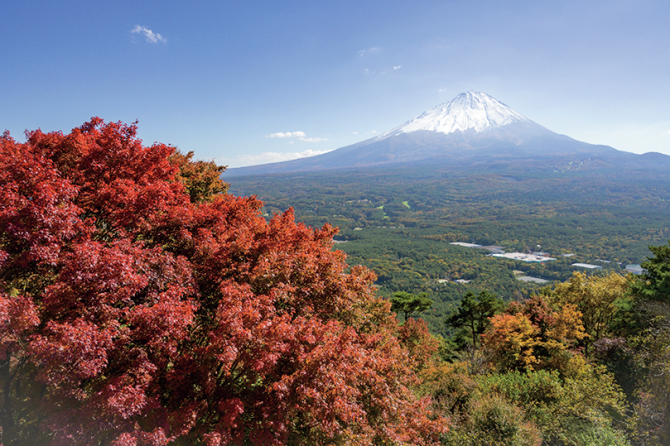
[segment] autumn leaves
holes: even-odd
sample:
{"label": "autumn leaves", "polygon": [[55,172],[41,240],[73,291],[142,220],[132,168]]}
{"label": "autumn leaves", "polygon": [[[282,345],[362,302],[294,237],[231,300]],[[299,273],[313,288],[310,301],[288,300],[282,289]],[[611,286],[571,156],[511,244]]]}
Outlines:
{"label": "autumn leaves", "polygon": [[7,133],[0,139],[0,327],[0,379],[2,383],[2,442],[5,446],[23,444],[100,444],[129,445],[204,444],[211,446],[245,442],[254,444],[393,443],[436,444],[446,428],[446,419],[431,414],[428,400],[415,396],[416,372],[423,358],[423,342],[431,339],[424,323],[399,329],[389,303],[375,296],[372,272],[358,266],[347,273],[343,253],[331,250],[334,228],[313,229],[294,222],[292,210],[265,222],[257,199],[226,196],[227,185],[220,180],[221,166],[195,160],[164,144],[145,146],[136,138],[136,127],[94,119],[68,134],[29,132],[26,143],[17,143]]}

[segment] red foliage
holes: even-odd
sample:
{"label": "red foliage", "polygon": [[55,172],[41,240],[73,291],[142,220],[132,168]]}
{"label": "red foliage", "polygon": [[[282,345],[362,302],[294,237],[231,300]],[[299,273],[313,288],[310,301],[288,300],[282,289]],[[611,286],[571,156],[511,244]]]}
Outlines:
{"label": "red foliage", "polygon": [[423,326],[406,325],[399,335],[388,304],[374,296],[372,273],[360,266],[347,273],[343,253],[331,250],[334,228],[313,229],[294,222],[291,209],[267,222],[259,215],[260,201],[213,193],[226,190],[213,174],[221,168],[195,163],[166,144],[143,145],[136,137],[136,127],[94,119],[68,134],[29,132],[23,145],[4,135],[0,140],[0,376],[6,394],[2,426],[5,445],[19,438],[54,444],[165,445],[171,443],[219,445],[248,441],[254,444],[319,444],[334,441],[363,444],[383,442],[437,443],[445,420],[431,420],[427,400],[417,400],[408,388],[417,380],[412,369],[431,348]]}

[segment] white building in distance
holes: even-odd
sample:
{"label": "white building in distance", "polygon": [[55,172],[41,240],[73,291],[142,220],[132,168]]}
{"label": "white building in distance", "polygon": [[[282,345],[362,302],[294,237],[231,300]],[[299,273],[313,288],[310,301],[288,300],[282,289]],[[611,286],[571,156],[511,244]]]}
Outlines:
{"label": "white building in distance", "polygon": [[540,263],[542,262],[556,260],[555,258],[545,256],[530,254],[520,253],[516,252],[514,253],[492,254],[493,257],[504,258],[526,262],[533,262]]}
{"label": "white building in distance", "polygon": [[598,265],[589,264],[583,263],[575,263],[571,266],[584,268],[591,269],[602,269],[602,266]]}

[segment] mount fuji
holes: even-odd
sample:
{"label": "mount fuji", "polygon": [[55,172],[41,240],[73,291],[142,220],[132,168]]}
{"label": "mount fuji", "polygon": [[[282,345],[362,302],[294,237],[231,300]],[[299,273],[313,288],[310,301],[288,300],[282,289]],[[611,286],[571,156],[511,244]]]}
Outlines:
{"label": "mount fuji", "polygon": [[486,93],[470,91],[459,95],[449,102],[440,105],[401,125],[370,139],[320,155],[283,162],[230,169],[225,176],[354,168],[389,167],[399,167],[403,165],[441,165],[472,169],[492,169],[538,171],[562,171],[577,166],[582,170],[606,168],[635,168],[654,169],[670,167],[670,157],[655,153],[640,155],[620,151],[608,146],[585,143],[554,132],[532,121]]}

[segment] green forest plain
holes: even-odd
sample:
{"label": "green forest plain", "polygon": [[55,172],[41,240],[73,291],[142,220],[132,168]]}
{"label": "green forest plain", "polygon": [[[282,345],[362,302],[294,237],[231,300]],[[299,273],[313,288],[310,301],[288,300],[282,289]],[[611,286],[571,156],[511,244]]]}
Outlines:
{"label": "green forest plain", "polygon": [[[269,217],[293,207],[297,220],[315,228],[328,224],[339,228],[335,248],[346,252],[349,266],[364,265],[376,272],[379,294],[386,296],[398,291],[415,293],[426,292],[436,303],[422,314],[434,334],[447,335],[443,320],[467,292],[489,291],[508,301],[528,296],[542,287],[568,280],[576,270],[598,275],[614,271],[624,273],[626,265],[643,263],[650,255],[649,246],[664,244],[670,237],[670,175],[640,171],[601,170],[552,172],[462,171],[453,167],[416,166],[391,169],[385,168],[324,172],[308,172],[227,178],[233,195],[256,196],[264,202],[263,214]],[[489,250],[456,246],[452,241],[501,246],[505,252],[544,251],[556,259],[538,264],[490,257]],[[549,281],[544,284],[519,281],[518,276],[528,276]],[[603,269],[591,270],[575,267],[574,263],[595,264]],[[456,283],[459,278],[470,282]]]}

